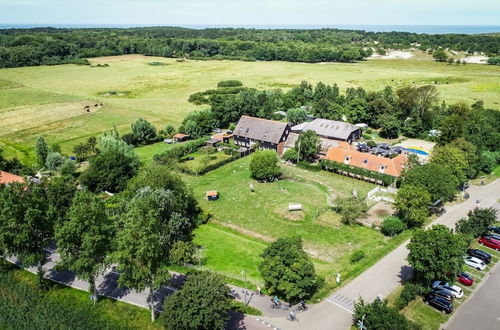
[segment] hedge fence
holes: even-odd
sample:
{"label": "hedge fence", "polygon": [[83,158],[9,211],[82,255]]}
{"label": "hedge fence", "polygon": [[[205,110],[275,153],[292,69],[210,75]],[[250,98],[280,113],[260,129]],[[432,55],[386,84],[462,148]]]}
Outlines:
{"label": "hedge fence", "polygon": [[182,157],[186,155],[194,152],[202,146],[206,144],[207,137],[203,137],[195,140],[180,144],[164,151],[162,153],[154,155],[153,160],[158,164],[164,165],[169,164],[174,160],[178,160]]}
{"label": "hedge fence", "polygon": [[395,177],[389,175],[368,170],[361,168],[356,167],[349,165],[324,159],[320,161],[322,166],[325,170],[333,171],[337,173],[350,176],[367,181],[387,186],[391,184],[395,181]]}
{"label": "hedge fence", "polygon": [[224,165],[234,161],[242,157],[239,153],[237,155],[233,155],[232,157],[222,160],[216,163],[210,164],[201,168],[197,170],[193,170],[188,168],[184,166],[179,166],[179,169],[184,173],[197,176],[202,175],[208,172],[216,169]]}

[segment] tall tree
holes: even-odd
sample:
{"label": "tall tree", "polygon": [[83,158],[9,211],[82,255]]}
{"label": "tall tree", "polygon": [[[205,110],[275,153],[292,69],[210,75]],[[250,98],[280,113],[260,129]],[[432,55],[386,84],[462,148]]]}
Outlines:
{"label": "tall tree", "polygon": [[38,166],[41,168],[45,166],[46,159],[49,153],[49,149],[47,144],[42,136],[41,136],[37,138],[36,145],[36,153]]}
{"label": "tall tree", "polygon": [[458,185],[458,179],[453,175],[449,169],[434,163],[429,163],[422,166],[413,166],[410,170],[406,172],[402,178],[403,185],[423,185],[429,193],[433,203],[440,199],[444,202],[452,200],[456,192]]}
{"label": "tall tree", "polygon": [[228,294],[230,290],[219,275],[207,272],[199,272],[190,275],[181,290],[166,298],[161,319],[167,329],[174,329],[185,330],[192,329],[207,330],[224,329],[229,317],[230,299]]}
{"label": "tall tree", "polygon": [[397,194],[395,202],[395,207],[400,218],[410,227],[418,227],[422,226],[429,215],[429,209],[431,201],[430,195],[423,185],[413,185],[407,184],[400,188]]}
{"label": "tall tree", "polygon": [[469,235],[476,238],[480,236],[489,232],[489,227],[495,224],[497,216],[497,211],[493,208],[476,208],[468,212],[468,217],[460,219],[456,224],[456,232]]}
{"label": "tall tree", "polygon": [[316,274],[313,263],[302,247],[302,241],[300,237],[291,237],[287,238],[280,238],[265,249],[262,255],[263,260],[258,267],[265,282],[266,287],[271,294],[283,297],[289,301],[296,302],[311,297],[316,291],[321,283],[321,281]]}
{"label": "tall tree", "polygon": [[57,264],[57,268],[70,270],[76,273],[78,277],[88,281],[89,283],[89,290],[95,303],[98,298],[98,294],[94,279],[107,267],[106,258],[111,248],[111,244],[114,227],[112,223],[107,217],[104,203],[102,199],[94,195],[88,191],[84,190],[78,192],[75,196],[69,212],[69,220],[56,227],[55,236],[57,243],[57,249],[61,257],[61,261]]}
{"label": "tall tree", "polygon": [[320,150],[321,143],[320,138],[315,131],[311,130],[307,130],[301,133],[295,143],[295,148],[297,151],[300,159],[309,162],[313,162],[316,158],[316,156]]}
{"label": "tall tree", "polygon": [[249,167],[253,178],[264,181],[271,181],[277,178],[281,175],[281,170],[279,166],[279,160],[277,155],[275,151],[271,150],[267,150],[263,151],[259,151],[255,152],[251,159]]}
{"label": "tall tree", "polygon": [[431,159],[431,162],[445,168],[449,169],[452,174],[457,178],[459,184],[465,182],[469,171],[469,165],[467,157],[464,151],[463,151],[458,148],[451,145],[446,145],[448,146],[436,147],[434,148]]}
{"label": "tall tree", "polygon": [[46,257],[45,248],[49,246],[53,237],[53,219],[48,216],[48,211],[46,185],[44,182],[38,184],[12,184],[7,187],[1,189],[0,204],[0,247],[8,254],[17,256],[25,266],[36,266],[40,285],[43,283],[43,266],[46,261]]}
{"label": "tall tree", "polygon": [[140,143],[147,143],[154,140],[155,139],[157,135],[157,131],[155,127],[148,121],[142,118],[139,118],[131,125],[132,133],[137,141]]}
{"label": "tall tree", "polygon": [[127,210],[120,220],[122,229],[117,234],[117,250],[114,258],[121,275],[118,282],[120,286],[126,286],[141,291],[147,288],[149,292],[148,301],[150,307],[152,322],[155,318],[154,303],[153,299],[155,290],[169,279],[169,274],[167,269],[170,251],[174,243],[180,241],[190,241],[192,231],[196,226],[195,222],[184,214],[175,211],[173,191],[163,189],[152,189],[147,187],[138,191],[132,200],[128,203]]}
{"label": "tall tree", "polygon": [[443,225],[434,225],[431,229],[425,230],[418,230],[413,236],[408,246],[409,252],[408,261],[416,273],[416,278],[425,284],[429,284],[436,279],[445,279],[453,281],[455,277],[461,270],[464,262],[463,257],[469,244],[466,238],[460,234],[453,234],[450,229]]}

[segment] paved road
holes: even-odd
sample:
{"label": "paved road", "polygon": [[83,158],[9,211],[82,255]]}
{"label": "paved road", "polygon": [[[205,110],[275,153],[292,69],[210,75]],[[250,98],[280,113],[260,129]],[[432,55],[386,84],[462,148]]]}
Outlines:
{"label": "paved road", "polygon": [[499,263],[497,263],[489,273],[493,274],[480,284],[480,287],[473,291],[473,294],[459,308],[444,327],[445,329],[454,330],[467,330],[474,329],[489,330],[500,329],[500,312],[498,295],[500,291],[500,278]]}
{"label": "paved road", "polygon": [[[384,297],[388,295],[413,273],[406,260],[408,253],[407,247],[408,240],[401,245],[359,276],[335,292],[326,300],[312,307],[299,318],[300,322],[292,323],[283,318],[265,318],[266,321],[282,329],[312,329],[316,330],[349,329],[352,321],[352,302],[362,296],[366,301],[371,301],[380,296]],[[489,207],[494,205],[500,196],[500,180],[497,180],[485,186],[471,186],[468,190],[471,198],[462,203],[446,207],[446,212],[432,223],[435,224],[443,224],[452,228],[457,221],[467,215],[468,211],[476,207],[476,199],[481,198],[480,207]]]}

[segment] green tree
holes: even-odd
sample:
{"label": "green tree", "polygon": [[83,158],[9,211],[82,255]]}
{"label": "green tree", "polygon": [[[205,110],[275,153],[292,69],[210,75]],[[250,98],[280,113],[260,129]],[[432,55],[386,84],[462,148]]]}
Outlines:
{"label": "green tree", "polygon": [[398,216],[410,227],[418,227],[422,226],[429,215],[429,207],[431,202],[431,198],[429,193],[424,186],[408,184],[399,189],[395,201],[395,206]]}
{"label": "green tree", "polygon": [[76,181],[73,177],[59,176],[51,179],[48,183],[47,195],[48,211],[48,217],[52,219],[56,225],[60,225],[68,220],[68,212],[76,192],[77,185]]}
{"label": "green tree", "polygon": [[379,116],[376,123],[381,129],[381,135],[385,137],[390,139],[394,139],[398,137],[400,133],[401,125],[400,120],[393,114],[381,114],[383,115]]}
{"label": "green tree", "polygon": [[157,131],[155,127],[148,121],[142,118],[139,118],[131,125],[132,133],[137,141],[142,144],[145,144],[154,140],[157,135]]}
{"label": "green tree", "polygon": [[315,131],[311,130],[307,130],[301,133],[295,143],[295,148],[299,155],[299,159],[309,162],[313,162],[315,160],[316,156],[320,149],[321,142],[319,137]]}
{"label": "green tree", "polygon": [[417,330],[421,327],[407,319],[406,319],[404,315],[400,314],[396,308],[389,307],[386,300],[382,301],[378,298],[371,303],[367,303],[361,298],[355,303],[355,311],[353,319],[353,325],[357,326],[358,322],[362,321],[366,329],[375,330],[385,330],[389,329],[408,330]]}
{"label": "green tree", "polygon": [[415,166],[405,173],[402,180],[403,185],[422,185],[429,192],[432,204],[433,203],[440,199],[444,202],[452,200],[456,192],[458,185],[458,181],[448,168],[446,168],[434,163],[429,163],[422,166]]}
{"label": "green tree", "polygon": [[213,120],[212,110],[206,109],[208,110],[196,111],[190,112],[184,119],[180,127],[179,128],[179,132],[189,135],[194,138],[199,138],[204,136],[212,132],[215,127],[214,118]]}
{"label": "green tree", "polygon": [[284,297],[287,301],[296,302],[300,300],[307,299],[313,295],[320,286],[321,281],[316,274],[313,264],[309,257],[302,247],[302,241],[300,237],[291,237],[287,238],[280,238],[265,249],[262,255],[263,260],[259,265],[259,269],[265,282],[265,285],[271,295],[276,295],[280,297]]}
{"label": "green tree", "polygon": [[53,219],[48,216],[48,212],[46,184],[43,182],[39,184],[12,184],[6,187],[0,189],[0,249],[10,255],[16,255],[21,261],[24,266],[36,266],[40,287],[43,283],[43,266],[46,261],[46,254],[44,249],[49,246],[53,237]]}
{"label": "green tree", "polygon": [[298,153],[296,149],[294,148],[290,148],[283,153],[283,159],[290,162],[296,163],[298,159]]}
{"label": "green tree", "polygon": [[434,148],[431,159],[431,162],[445,168],[449,169],[452,174],[457,178],[459,184],[465,182],[469,171],[469,164],[465,152],[456,147],[449,145],[445,146],[439,147]]}
{"label": "green tree", "polygon": [[41,136],[37,138],[36,145],[36,150],[35,148],[38,165],[41,168],[45,166],[46,159],[49,153],[49,149],[47,144],[42,136]]}
{"label": "green tree", "polygon": [[78,192],[75,196],[69,212],[69,220],[56,227],[55,234],[57,245],[57,249],[61,258],[57,265],[58,269],[66,269],[75,272],[79,278],[83,279],[89,282],[89,290],[96,303],[98,296],[97,289],[95,283],[95,279],[99,274],[103,272],[107,265],[106,258],[111,249],[111,244],[114,228],[113,224],[107,217],[104,203],[102,199],[94,195],[88,191],[84,190]]}
{"label": "green tree", "polygon": [[416,278],[425,284],[429,284],[436,279],[445,279],[450,281],[454,280],[456,275],[461,271],[464,262],[463,258],[468,247],[469,243],[462,234],[453,234],[450,229],[443,225],[434,225],[431,229],[425,230],[418,230],[413,236],[408,246],[409,252],[407,260],[416,273]]}
{"label": "green tree", "polygon": [[164,131],[166,136],[169,138],[171,138],[174,134],[176,131],[175,127],[173,125],[169,124],[168,123],[165,127]]}
{"label": "green tree", "polygon": [[51,171],[57,171],[63,165],[65,160],[63,156],[61,156],[61,154],[57,152],[49,152],[49,153],[46,158],[45,165],[46,168]]}
{"label": "green tree", "polygon": [[279,166],[279,160],[277,155],[275,151],[272,150],[256,151],[251,159],[249,167],[253,178],[263,181],[271,181],[277,178],[281,175],[281,170]]}
{"label": "green tree", "polygon": [[90,190],[94,192],[108,191],[111,192],[119,192],[125,189],[128,180],[133,177],[136,171],[136,167],[133,166],[134,162],[124,154],[117,151],[109,151],[98,155],[92,160],[89,167],[80,177],[80,182]]}
{"label": "green tree", "polygon": [[161,319],[161,323],[168,329],[185,330],[196,329],[201,330],[224,329],[229,317],[230,300],[229,295],[229,289],[218,274],[207,272],[198,272],[189,276],[182,289],[166,298]]}
{"label": "green tree", "polygon": [[76,174],[77,165],[75,161],[70,159],[66,159],[60,168],[60,172],[62,176],[75,176]]}
{"label": "green tree", "polygon": [[341,197],[336,197],[334,210],[339,213],[341,217],[343,223],[348,225],[356,223],[357,221],[365,216],[368,208],[366,201],[355,196],[345,198]]}
{"label": "green tree", "polygon": [[442,49],[437,49],[433,54],[433,58],[438,62],[443,62],[447,61],[448,57],[447,53]]}
{"label": "green tree", "polygon": [[295,125],[298,124],[305,122],[307,120],[307,116],[308,114],[306,109],[300,108],[292,108],[287,111],[287,121]]}
{"label": "green tree", "polygon": [[456,224],[456,232],[464,234],[469,235],[476,238],[480,236],[489,232],[488,227],[494,225],[496,221],[497,211],[492,208],[476,208],[468,212],[468,218],[463,218],[459,220]]}
{"label": "green tree", "polygon": [[384,219],[381,225],[381,230],[383,234],[391,237],[396,235],[400,233],[407,228],[406,224],[400,219],[395,216],[391,216]]}
{"label": "green tree", "polygon": [[149,305],[153,322],[155,317],[153,298],[155,290],[169,280],[169,274],[167,268],[170,258],[170,254],[173,244],[179,241],[190,241],[192,232],[197,224],[184,214],[175,211],[173,192],[169,190],[146,187],[138,191],[131,201],[127,203],[127,209],[120,221],[121,228],[117,236],[117,247],[114,257],[121,275],[118,281],[120,286],[125,286],[141,291],[147,288],[149,292]]}

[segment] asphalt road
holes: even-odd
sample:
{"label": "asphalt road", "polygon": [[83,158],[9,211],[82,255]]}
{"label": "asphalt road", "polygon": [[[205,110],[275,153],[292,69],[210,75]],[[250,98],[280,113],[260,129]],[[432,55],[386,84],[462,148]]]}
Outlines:
{"label": "asphalt road", "polygon": [[485,330],[489,330],[500,329],[500,300],[499,296],[500,290],[500,279],[499,262],[490,272],[492,275],[482,282],[479,288],[476,288],[472,296],[468,298],[464,304],[459,307],[454,316],[443,328],[453,330],[468,330],[472,329]]}
{"label": "asphalt road", "polygon": [[[407,260],[408,252],[407,245],[410,241],[406,241],[367,270],[347,284],[335,292],[326,300],[313,306],[306,312],[301,315],[300,322],[292,323],[282,318],[265,318],[266,321],[281,329],[312,329],[317,330],[350,329],[352,320],[352,315],[350,311],[351,302],[356,300],[361,296],[367,301],[371,301],[378,297],[386,297],[412,274],[412,269],[408,265]],[[485,186],[471,186],[468,190],[470,198],[464,202],[446,207],[446,212],[430,225],[442,224],[452,228],[458,220],[466,216],[468,212],[477,206],[476,199],[481,199],[480,207],[489,207],[497,205],[496,201],[500,196],[500,180],[497,180]],[[475,329],[470,327],[467,329]]]}

